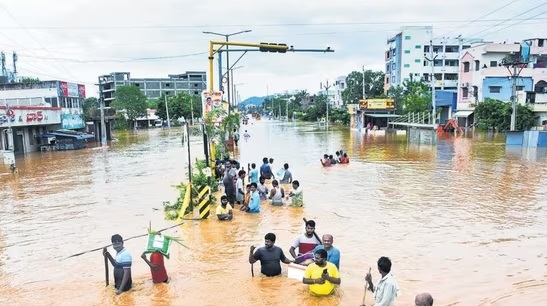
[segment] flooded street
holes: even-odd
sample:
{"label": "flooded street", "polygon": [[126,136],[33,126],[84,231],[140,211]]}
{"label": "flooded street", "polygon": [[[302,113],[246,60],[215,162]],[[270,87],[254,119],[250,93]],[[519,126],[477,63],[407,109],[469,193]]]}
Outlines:
{"label": "flooded street", "polygon": [[[34,153],[18,160],[19,175],[8,174],[8,166],[0,166],[0,305],[249,305],[359,305],[363,297],[364,275],[372,266],[374,284],[379,280],[375,261],[382,255],[393,260],[393,272],[401,290],[395,305],[413,305],[415,293],[429,291],[438,305],[539,305],[547,302],[547,184],[547,159],[545,152],[506,150],[503,139],[483,134],[472,138],[451,138],[440,140],[436,147],[407,145],[405,138],[372,137],[343,128],[325,129],[312,125],[261,121],[241,128],[252,134],[248,142],[241,140],[239,161],[245,166],[253,161],[259,166],[263,157],[274,157],[274,171],[286,162],[304,190],[305,208],[275,207],[263,202],[260,215],[246,215],[237,210],[233,222],[218,222],[213,215],[206,221],[188,221],[179,228],[167,231],[166,235],[179,236],[190,250],[173,243],[166,267],[172,281],[168,284],[153,285],[148,268],[139,256],[145,248],[146,237],[127,241],[125,245],[133,255],[133,290],[117,297],[112,286],[105,288],[103,257],[100,251],[66,259],[69,255],[110,244],[110,235],[119,232],[124,238],[145,233],[150,220],[154,229],[165,228],[176,223],[164,220],[162,202],[175,200],[178,192],[171,186],[185,179],[187,171],[187,148],[181,145],[182,129],[141,131],[119,135],[108,150],[90,148],[78,151]],[[254,264],[255,278],[251,277],[248,255],[250,245],[262,246],[265,233],[274,232],[277,236],[276,244],[287,254],[294,239],[304,231],[303,217],[315,220],[317,234],[333,234],[335,246],[341,250],[341,285],[336,296],[321,299],[309,296],[306,285],[286,277],[265,278],[260,276],[260,263]],[[323,169],[318,161],[324,153],[334,154],[340,148],[348,153],[351,163]],[[203,155],[201,138],[191,140],[192,160]],[[372,305],[372,294],[368,292],[366,305]]]}

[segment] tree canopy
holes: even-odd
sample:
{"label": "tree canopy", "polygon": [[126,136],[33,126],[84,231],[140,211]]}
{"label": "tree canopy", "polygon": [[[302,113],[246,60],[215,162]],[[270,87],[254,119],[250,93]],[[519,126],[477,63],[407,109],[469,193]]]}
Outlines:
{"label": "tree canopy", "polygon": [[[189,120],[192,116],[192,110],[193,112],[193,118],[201,118],[202,109],[201,97],[196,95],[191,95],[185,92],[181,92],[174,96],[167,96],[169,116],[172,119],[184,118]],[[156,114],[160,119],[166,120],[167,118],[165,102],[165,96],[162,95],[157,101],[157,105]]]}
{"label": "tree canopy", "polygon": [[125,111],[128,120],[135,121],[139,117],[146,116],[147,106],[148,108],[147,100],[146,96],[141,92],[139,88],[135,86],[130,85],[128,86],[121,86],[117,87],[114,102],[110,105],[118,111]]}
{"label": "tree canopy", "polygon": [[[346,78],[346,83],[347,87],[342,91],[342,99],[344,104],[356,104],[363,98],[363,73],[358,71],[352,71]],[[364,76],[365,84],[365,92],[366,96],[371,98],[383,96],[384,94],[384,80],[385,74],[381,71],[365,70]]]}
{"label": "tree canopy", "polygon": [[[478,103],[475,108],[475,114],[477,123],[479,128],[487,130],[488,129],[493,129],[499,131],[506,131],[510,129],[511,116],[512,110],[511,104],[498,100],[486,98],[484,102]],[[516,129],[519,130],[527,130],[535,125],[535,116],[531,109],[526,105],[517,104]]]}

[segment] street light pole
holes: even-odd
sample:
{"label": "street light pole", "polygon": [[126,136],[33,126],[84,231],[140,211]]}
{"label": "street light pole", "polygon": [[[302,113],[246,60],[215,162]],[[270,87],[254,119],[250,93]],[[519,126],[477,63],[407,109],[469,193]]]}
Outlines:
{"label": "street light pole", "polygon": [[329,90],[332,86],[333,85],[329,85],[328,79],[325,84],[324,86],[322,83],[320,85],[323,90],[323,87],[326,91],[326,127],[328,130],[329,120],[329,102],[330,104],[329,97]]}
{"label": "street light pole", "polygon": [[[233,73],[230,74],[229,48],[229,47],[230,46],[226,45],[226,61],[228,69],[226,86],[228,102],[229,105],[228,110],[228,114],[230,114],[230,109],[231,109],[230,105],[232,104],[231,93],[232,89],[230,84],[232,84],[231,76],[232,77],[233,77]],[[252,31],[253,30],[245,30],[241,31],[227,34],[208,31],[204,31],[203,33],[205,34],[209,34],[213,35],[222,36],[224,37],[226,42],[229,42],[229,37],[234,36],[239,34],[248,33]],[[220,65],[218,69],[222,69],[222,65]],[[219,80],[220,83],[222,83],[222,80]],[[222,75],[222,73],[219,74]]]}
{"label": "street light pole", "polygon": [[98,80],[99,80],[100,103],[100,117],[101,125],[100,123],[101,133],[101,146],[106,148],[107,144],[106,125],[105,115],[104,110],[105,112],[105,103],[103,91],[104,79],[103,77],[99,76]]}
{"label": "street light pole", "polygon": [[167,94],[166,93],[164,97],[165,99],[165,104],[167,120],[167,124],[169,129],[171,128],[170,123],[169,111],[168,104]]}

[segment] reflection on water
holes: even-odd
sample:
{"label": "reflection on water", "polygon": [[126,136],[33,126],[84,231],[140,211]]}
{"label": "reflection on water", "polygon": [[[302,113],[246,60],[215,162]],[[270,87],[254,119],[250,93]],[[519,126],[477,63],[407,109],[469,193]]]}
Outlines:
{"label": "reflection on water", "polygon": [[[479,134],[472,137],[445,137],[434,147],[407,144],[404,136],[371,136],[341,128],[324,129],[311,125],[263,121],[242,127],[252,135],[248,141],[241,140],[238,157],[243,166],[255,161],[259,166],[262,157],[274,157],[274,171],[287,162],[304,189],[306,208],[275,207],[263,202],[263,212],[258,215],[246,215],[237,211],[233,222],[189,221],[168,233],[182,238],[188,249],[175,245],[166,266],[171,279],[169,284],[153,285],[148,268],[139,257],[145,245],[144,238],[127,241],[125,246],[132,252],[134,289],[128,294],[116,296],[112,288],[105,288],[102,254],[96,252],[69,259],[62,259],[69,255],[108,244],[113,232],[127,237],[145,233],[149,221],[157,229],[174,224],[163,219],[161,202],[177,198],[172,186],[184,179],[187,169],[186,149],[181,146],[181,129],[155,130],[121,134],[108,150],[93,148],[77,151],[35,153],[18,160],[19,174],[9,174],[7,166],[0,169],[0,304],[22,305],[216,305],[227,302],[242,305],[357,305],[361,303],[365,273],[381,255],[392,257],[395,276],[402,290],[397,305],[411,305],[416,292],[431,291],[438,305],[537,305],[546,300],[547,260],[545,225],[547,221],[545,175],[547,168],[546,153],[540,150],[505,148],[503,136],[492,134]],[[341,250],[341,285],[336,296],[321,299],[309,296],[306,286],[285,277],[267,278],[260,276],[259,262],[254,265],[255,278],[247,261],[250,245],[261,246],[266,232],[276,232],[278,245],[288,254],[289,245],[303,230],[303,217],[316,220],[318,234],[332,233],[335,245]],[[322,168],[318,160],[325,153],[333,154],[341,148],[349,154],[351,164]],[[191,141],[192,154],[203,155],[200,138]],[[368,304],[372,304],[372,294],[367,294]],[[379,273],[373,273],[374,282],[378,281]]]}

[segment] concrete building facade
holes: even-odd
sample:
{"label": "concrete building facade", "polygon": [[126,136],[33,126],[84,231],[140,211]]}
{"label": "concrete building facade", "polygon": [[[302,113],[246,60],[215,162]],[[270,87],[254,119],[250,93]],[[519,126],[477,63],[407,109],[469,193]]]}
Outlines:
{"label": "concrete building facade", "polygon": [[17,154],[23,154],[39,150],[42,144],[40,138],[36,137],[42,133],[58,129],[81,130],[85,128],[82,105],[86,95],[85,85],[59,81],[43,81],[30,84],[18,83],[0,84],[0,151],[11,151]]}
{"label": "concrete building facade", "polygon": [[186,73],[173,75],[168,75],[168,78],[131,78],[130,72],[115,72],[102,76],[105,81],[101,86],[105,98],[105,102],[107,106],[114,100],[116,88],[120,86],[131,85],[137,86],[146,97],[150,99],[158,99],[162,94],[171,95],[175,95],[180,92],[184,92],[195,95],[201,95],[202,91],[206,89],[206,72],[202,71],[187,71]]}
{"label": "concrete building facade", "polygon": [[[463,49],[470,48],[469,44],[465,43],[467,40],[460,37],[433,37],[433,29],[431,26],[411,26],[401,28],[401,32],[392,37],[387,40],[387,49],[385,52],[385,81],[384,88],[386,92],[392,86],[402,86],[406,80],[412,79],[423,79],[426,81],[431,81],[432,67],[433,64],[433,69],[435,84],[435,88],[439,90],[457,90],[458,82],[459,52]],[[432,38],[433,52],[434,62],[426,61],[426,57],[431,59],[430,46]]]}

